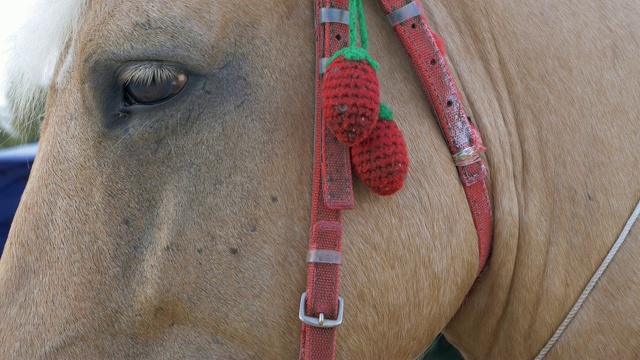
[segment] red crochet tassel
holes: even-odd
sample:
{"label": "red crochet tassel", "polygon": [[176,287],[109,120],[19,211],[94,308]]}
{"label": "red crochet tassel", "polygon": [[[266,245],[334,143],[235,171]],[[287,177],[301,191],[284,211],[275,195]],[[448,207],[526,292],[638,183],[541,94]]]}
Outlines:
{"label": "red crochet tassel", "polygon": [[349,146],[353,146],[367,137],[376,124],[380,103],[380,90],[376,71],[366,59],[355,61],[347,60],[344,55],[338,57],[331,62],[325,73],[322,86],[322,94],[323,102],[322,107],[324,120],[335,135],[338,140]]}
{"label": "red crochet tassel", "polygon": [[[366,139],[351,148],[351,158],[353,169],[363,183],[375,193],[382,196],[392,195],[403,187],[409,164],[407,148],[402,133],[395,122],[380,117],[375,127]],[[383,110],[380,110],[382,116]]]}

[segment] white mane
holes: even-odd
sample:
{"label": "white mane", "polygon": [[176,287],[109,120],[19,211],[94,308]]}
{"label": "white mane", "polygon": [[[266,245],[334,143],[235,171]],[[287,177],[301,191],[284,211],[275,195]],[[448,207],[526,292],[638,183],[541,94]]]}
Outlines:
{"label": "white mane", "polygon": [[[44,106],[48,88],[51,83],[54,71],[58,65],[58,62],[63,61],[61,74],[71,61],[71,55],[83,11],[88,0],[37,0],[32,16],[27,20],[15,39],[15,43],[10,51],[10,56],[7,68],[7,97],[12,120],[7,126],[19,131],[26,129],[34,122],[40,120],[44,114]],[[67,57],[61,58],[66,48]]]}

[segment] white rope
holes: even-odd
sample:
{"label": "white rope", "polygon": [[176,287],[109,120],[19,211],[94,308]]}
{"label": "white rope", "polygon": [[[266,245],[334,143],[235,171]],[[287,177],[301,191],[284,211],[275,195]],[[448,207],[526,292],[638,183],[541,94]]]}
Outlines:
{"label": "white rope", "polygon": [[640,201],[631,216],[627,222],[621,233],[604,260],[589,282],[579,298],[573,307],[557,330],[545,346],[536,357],[535,360],[540,360],[544,358],[560,337],[581,307],[583,303],[589,295],[593,288],[600,278],[624,242],[631,228],[638,218],[640,214]]}

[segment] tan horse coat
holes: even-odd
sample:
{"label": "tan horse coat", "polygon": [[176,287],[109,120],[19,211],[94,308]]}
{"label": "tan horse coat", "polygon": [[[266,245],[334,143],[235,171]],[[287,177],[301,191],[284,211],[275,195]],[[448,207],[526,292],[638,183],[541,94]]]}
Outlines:
{"label": "tan horse coat", "polygon": [[[311,185],[314,49],[310,3],[291,1],[176,1],[89,1],[76,36],[66,43],[48,99],[39,154],[0,264],[0,358],[296,358],[299,338],[298,299],[304,288]],[[396,196],[380,199],[356,184],[356,209],[346,213],[341,293],[346,300],[345,324],[338,330],[339,359],[401,359],[417,357],[441,329],[470,359],[522,359],[534,357],[558,326],[614,241],[640,195],[638,150],[640,1],[587,2],[579,0],[527,2],[458,0],[424,3],[434,27],[447,40],[449,60],[487,146],[496,230],[493,253],[486,271],[472,289],[477,265],[477,239],[462,188],[442,137],[400,47],[378,9],[366,2],[373,54],[381,63],[382,99],[392,105],[408,143],[411,167],[405,188]],[[599,285],[548,358],[640,358],[640,264],[640,230],[636,227]],[[124,63],[160,60],[187,72],[191,79],[181,94],[166,102],[118,116],[122,92],[115,75]]]}

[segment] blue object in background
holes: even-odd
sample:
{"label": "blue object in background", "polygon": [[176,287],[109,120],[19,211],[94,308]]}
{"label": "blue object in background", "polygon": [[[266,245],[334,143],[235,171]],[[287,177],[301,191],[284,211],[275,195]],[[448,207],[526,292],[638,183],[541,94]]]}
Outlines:
{"label": "blue object in background", "polygon": [[0,150],[0,257],[4,247],[12,221],[28,179],[32,164],[36,154],[37,148],[37,144],[34,143]]}

